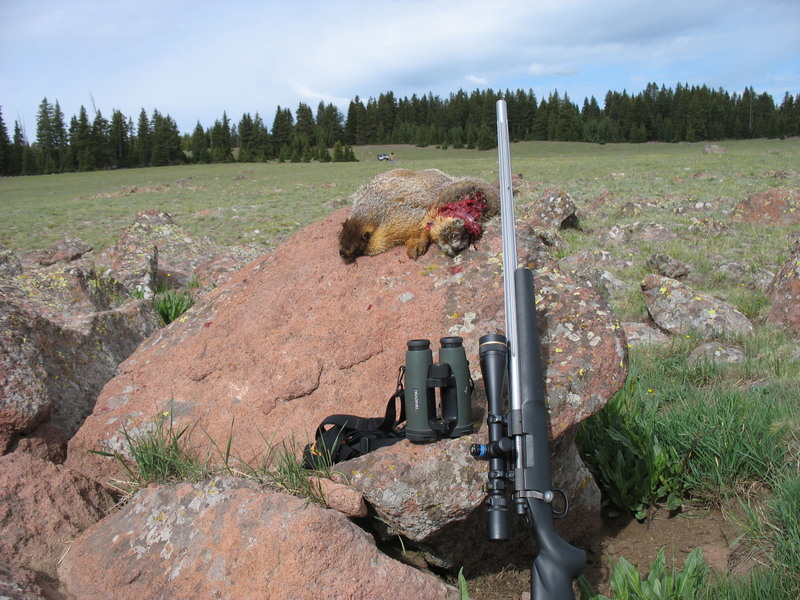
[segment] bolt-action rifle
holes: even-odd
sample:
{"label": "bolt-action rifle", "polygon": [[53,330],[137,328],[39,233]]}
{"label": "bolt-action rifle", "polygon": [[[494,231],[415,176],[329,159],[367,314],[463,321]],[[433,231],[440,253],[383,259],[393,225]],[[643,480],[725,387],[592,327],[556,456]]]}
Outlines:
{"label": "bolt-action rifle", "polygon": [[[504,100],[498,100],[497,109],[506,335],[490,334],[480,338],[480,364],[487,395],[489,443],[472,445],[472,456],[489,459],[487,492],[488,518],[488,536],[490,540],[508,540],[508,513],[506,483],[513,484],[512,502],[516,513],[526,517],[531,526],[539,551],[531,566],[531,600],[574,600],[572,581],[582,573],[586,560],[585,552],[567,543],[555,530],[553,519],[564,515],[568,509],[568,500],[564,491],[552,489],[549,449],[549,430],[536,317],[533,275],[530,269],[517,267],[515,224],[506,105]],[[563,509],[554,514],[552,502],[557,495],[563,500]],[[509,411],[505,411],[503,396],[508,383]]]}

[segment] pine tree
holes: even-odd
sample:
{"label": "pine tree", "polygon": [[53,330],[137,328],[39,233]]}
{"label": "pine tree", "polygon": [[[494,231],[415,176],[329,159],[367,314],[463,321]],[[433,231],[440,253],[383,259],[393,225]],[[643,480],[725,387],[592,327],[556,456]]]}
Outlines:
{"label": "pine tree", "polygon": [[54,173],[58,171],[59,162],[57,153],[55,129],[55,118],[53,106],[44,98],[41,103],[37,115],[37,134],[36,145],[38,157],[37,173],[42,174]]}
{"label": "pine tree", "polygon": [[223,111],[223,116],[222,121],[216,120],[211,130],[210,151],[212,162],[221,163],[234,162],[234,158],[232,152],[232,144],[231,137],[230,122],[225,111]]}
{"label": "pine tree", "polygon": [[208,140],[206,133],[198,120],[191,138],[191,152],[192,162],[199,164],[202,163],[209,163],[211,160],[210,154],[208,148],[209,147]]}
{"label": "pine tree", "polygon": [[152,122],[153,124],[153,149],[151,162],[153,166],[169,166],[183,163],[186,157],[183,153],[180,134],[176,122],[168,115],[161,115],[159,111],[154,110]]}
{"label": "pine tree", "polygon": [[300,103],[295,113],[296,117],[294,128],[294,133],[302,139],[309,141],[315,139],[316,135],[316,126],[312,110],[309,106],[303,103]]}
{"label": "pine tree", "polygon": [[64,172],[66,168],[68,149],[68,136],[65,124],[64,115],[57,100],[56,99],[53,109],[52,133],[55,147],[56,155],[55,159],[57,162],[59,172]]}
{"label": "pine tree", "polygon": [[109,155],[111,159],[111,166],[118,168],[128,168],[131,150],[128,125],[125,117],[120,111],[116,109],[112,111],[112,115],[109,132]]}
{"label": "pine tree", "polygon": [[92,137],[94,142],[95,156],[95,164],[97,169],[104,169],[111,165],[111,160],[109,142],[109,134],[110,128],[109,123],[102,115],[101,110],[96,112],[95,118],[92,124]]}
{"label": "pine tree", "polygon": [[92,130],[85,107],[81,105],[78,118],[72,122],[70,136],[74,159],[74,168],[83,172],[97,169],[95,145],[95,140],[92,134]]}
{"label": "pine tree", "polygon": [[2,117],[2,111],[0,107],[0,175],[5,176],[13,175],[11,167],[12,159],[12,148],[11,141],[8,135],[7,129]]}
{"label": "pine tree", "polygon": [[337,140],[334,145],[333,150],[333,157],[332,162],[345,162],[345,157],[344,150],[340,141]]}
{"label": "pine tree", "polygon": [[134,142],[133,165],[140,167],[150,166],[152,147],[152,133],[149,119],[143,107],[139,114],[136,137]]}
{"label": "pine tree", "polygon": [[19,122],[15,121],[14,135],[13,137],[11,153],[10,172],[11,175],[23,175],[23,168],[24,156],[27,150],[28,145]]}
{"label": "pine tree", "polygon": [[346,143],[351,144],[356,144],[357,140],[358,122],[361,110],[363,110],[363,107],[358,96],[356,96],[349,104],[344,129],[344,138]]}
{"label": "pine tree", "polygon": [[256,153],[255,148],[257,137],[253,120],[249,113],[244,113],[240,120],[238,129],[239,133],[239,137],[237,162],[254,162]]}

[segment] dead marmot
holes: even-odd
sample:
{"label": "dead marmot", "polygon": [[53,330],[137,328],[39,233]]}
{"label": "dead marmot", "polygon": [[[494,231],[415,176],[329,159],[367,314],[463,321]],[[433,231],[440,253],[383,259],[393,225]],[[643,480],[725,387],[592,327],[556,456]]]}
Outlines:
{"label": "dead marmot", "polygon": [[469,178],[454,178],[436,169],[430,169],[417,172],[406,169],[396,169],[377,176],[354,194],[351,215],[343,224],[339,239],[339,253],[345,264],[352,264],[358,257],[378,254],[403,243],[410,258],[416,259],[426,252],[431,242],[435,242],[449,256],[456,256],[481,236],[483,222],[499,213],[499,196],[497,190],[483,181]]}

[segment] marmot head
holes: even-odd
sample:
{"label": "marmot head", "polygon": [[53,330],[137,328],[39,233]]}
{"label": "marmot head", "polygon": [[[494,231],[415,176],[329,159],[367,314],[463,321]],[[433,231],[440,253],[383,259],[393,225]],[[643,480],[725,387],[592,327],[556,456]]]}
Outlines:
{"label": "marmot head", "polygon": [[473,236],[466,231],[464,220],[457,218],[438,218],[433,224],[431,228],[431,237],[445,254],[451,257],[455,257],[470,246],[474,241]]}
{"label": "marmot head", "polygon": [[349,218],[343,222],[339,238],[339,254],[345,264],[353,264],[357,258],[366,254],[366,250],[374,228],[370,228],[357,221],[352,218]]}

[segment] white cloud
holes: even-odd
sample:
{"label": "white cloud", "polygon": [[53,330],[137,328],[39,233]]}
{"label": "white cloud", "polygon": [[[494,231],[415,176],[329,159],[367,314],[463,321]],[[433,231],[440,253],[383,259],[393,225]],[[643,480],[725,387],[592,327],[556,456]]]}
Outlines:
{"label": "white cloud", "polygon": [[562,76],[570,76],[575,75],[578,73],[577,69],[561,65],[545,65],[538,63],[533,63],[528,68],[528,74],[537,77]]}
{"label": "white cloud", "polygon": [[477,85],[482,86],[488,85],[489,82],[486,78],[480,77],[474,75],[470,75],[466,77],[467,80]]}
{"label": "white cloud", "polygon": [[339,97],[327,92],[323,92],[317,91],[302,83],[295,83],[291,86],[296,95],[307,102],[305,104],[314,103],[310,106],[315,109],[317,104],[321,101],[327,104],[331,103],[340,107],[348,105],[353,98]]}

